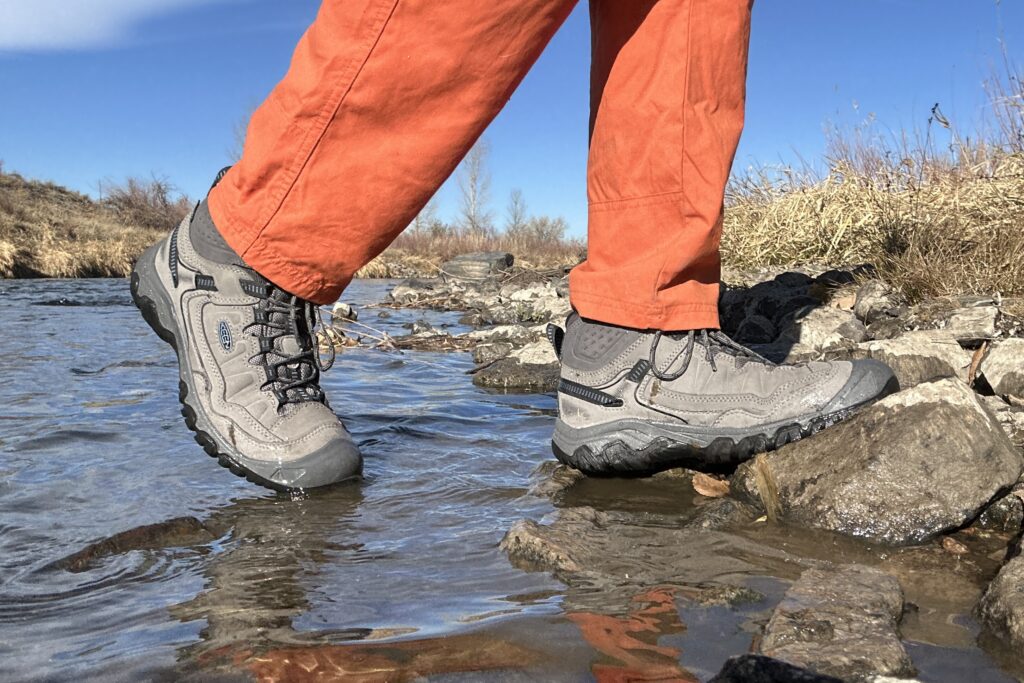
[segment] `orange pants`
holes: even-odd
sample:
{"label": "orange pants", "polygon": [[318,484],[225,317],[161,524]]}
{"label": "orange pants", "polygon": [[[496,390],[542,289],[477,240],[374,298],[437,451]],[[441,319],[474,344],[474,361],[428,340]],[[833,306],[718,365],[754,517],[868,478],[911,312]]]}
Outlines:
{"label": "orange pants", "polygon": [[[242,159],[209,196],[212,216],[228,243],[256,270],[285,290],[322,304],[335,301],[356,271],[383,250],[414,218],[493,119],[575,5],[577,0],[323,0],[319,15],[298,46],[288,74],[252,117]],[[592,0],[593,53],[589,171],[589,258],[570,274],[571,302],[583,317],[635,328],[677,330],[718,327],[719,245],[724,190],[743,123],[746,65],[752,0]]]}

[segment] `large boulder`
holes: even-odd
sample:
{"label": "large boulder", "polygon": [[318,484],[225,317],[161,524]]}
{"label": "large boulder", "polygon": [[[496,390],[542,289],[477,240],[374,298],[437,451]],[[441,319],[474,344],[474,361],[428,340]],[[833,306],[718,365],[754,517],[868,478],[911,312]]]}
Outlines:
{"label": "large boulder", "polygon": [[1018,556],[1008,562],[990,584],[978,606],[978,615],[983,625],[988,632],[1003,640],[1018,652],[1024,651],[1024,556]]}
{"label": "large boulder", "polygon": [[441,271],[443,277],[459,280],[465,279],[472,280],[486,279],[503,274],[511,268],[514,262],[514,258],[512,254],[505,252],[476,252],[459,255],[441,265]]}
{"label": "large boulder", "polygon": [[821,674],[763,655],[746,654],[733,657],[727,660],[721,671],[707,683],[842,683],[841,679]]}
{"label": "large boulder", "polygon": [[953,337],[943,331],[924,330],[906,333],[896,338],[867,342],[860,345],[857,355],[882,361],[893,369],[904,389],[923,382],[949,377],[957,377],[966,381],[971,358]]}
{"label": "large boulder", "polygon": [[769,516],[805,526],[822,528],[891,545],[921,543],[970,521],[998,495],[1013,486],[1024,470],[1024,458],[974,392],[959,380],[949,379],[920,385],[888,397],[867,408],[848,421],[741,465],[732,479],[732,487],[735,493],[763,506]]}
{"label": "large boulder", "polygon": [[847,680],[862,680],[873,675],[914,676],[915,670],[902,643],[898,627],[904,604],[902,589],[896,579],[876,569],[855,565],[806,570],[792,586],[771,617],[760,645],[763,654],[824,674]]}
{"label": "large boulder", "polygon": [[1012,396],[1024,398],[1024,339],[1018,338],[1010,338],[994,344],[982,361],[980,367],[980,373],[995,393],[1001,396]]}

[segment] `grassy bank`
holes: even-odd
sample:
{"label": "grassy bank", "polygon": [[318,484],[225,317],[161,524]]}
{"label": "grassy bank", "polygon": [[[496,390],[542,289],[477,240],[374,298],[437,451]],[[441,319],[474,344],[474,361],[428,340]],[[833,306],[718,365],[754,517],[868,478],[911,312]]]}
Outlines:
{"label": "grassy bank", "polygon": [[143,183],[134,181],[108,189],[105,200],[97,201],[52,183],[28,180],[15,173],[0,173],[0,277],[125,277],[138,255],[185,214],[189,206],[186,198],[173,198],[169,186],[158,181]]}
{"label": "grassy bank", "polygon": [[877,266],[884,278],[901,288],[910,298],[966,293],[1024,294],[1024,86],[1020,73],[1011,69],[987,83],[988,104],[980,125],[968,133],[946,119],[936,105],[923,131],[878,134],[873,124],[831,134],[823,173],[791,168],[762,169],[734,179],[729,188],[722,246],[724,261],[735,267],[773,265],[784,266],[812,262],[836,265],[868,262]]}

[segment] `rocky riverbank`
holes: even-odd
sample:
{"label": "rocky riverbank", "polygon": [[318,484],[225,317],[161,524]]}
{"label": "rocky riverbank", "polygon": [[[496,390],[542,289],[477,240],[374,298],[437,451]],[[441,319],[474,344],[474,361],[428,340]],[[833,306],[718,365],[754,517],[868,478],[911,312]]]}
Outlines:
{"label": "rocky riverbank", "polygon": [[[666,471],[643,483],[679,499],[693,499],[692,511],[684,523],[651,524],[650,514],[591,506],[587,490],[615,483],[590,480],[565,467],[547,464],[539,469],[531,492],[551,499],[558,511],[544,520],[522,520],[510,529],[501,544],[514,563],[554,573],[567,583],[630,596],[654,586],[701,586],[703,598],[725,601],[761,599],[727,577],[756,568],[794,581],[783,598],[752,634],[752,651],[765,655],[731,662],[733,669],[765,673],[780,660],[798,666],[787,680],[864,680],[876,675],[912,676],[915,669],[905,649],[906,629],[921,630],[921,609],[940,615],[935,594],[953,595],[958,609],[974,607],[985,647],[1000,649],[1000,660],[1024,673],[1022,561],[1016,554],[1024,526],[1024,301],[993,296],[960,296],[910,303],[866,267],[726,273],[721,300],[722,326],[732,337],[774,360],[796,362],[815,359],[874,358],[893,366],[903,390],[817,436],[756,457],[733,472]],[[472,331],[454,335],[424,324],[386,343],[405,349],[469,351],[477,362],[473,381],[480,386],[520,392],[553,390],[558,378],[558,362],[544,335],[547,322],[561,323],[570,311],[566,273],[517,270],[508,254],[483,254],[447,263],[440,278],[407,280],[395,287],[378,315],[387,315],[388,306],[461,311]],[[341,311],[339,328],[351,338],[350,316]]]}

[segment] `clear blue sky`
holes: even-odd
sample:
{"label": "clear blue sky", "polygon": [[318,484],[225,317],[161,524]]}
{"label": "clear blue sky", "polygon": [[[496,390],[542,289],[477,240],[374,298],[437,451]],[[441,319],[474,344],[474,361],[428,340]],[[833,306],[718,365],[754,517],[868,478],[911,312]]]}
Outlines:
{"label": "clear blue sky", "polygon": [[[194,197],[203,193],[213,174],[227,162],[235,125],[285,72],[294,44],[316,13],[319,0],[1,0],[0,5],[0,156],[7,170],[55,181],[95,195],[100,181],[154,173],[165,176]],[[933,103],[940,102],[946,115],[967,123],[983,114],[981,83],[1000,56],[999,36],[1005,36],[1012,58],[1024,62],[1024,3],[1019,0],[759,0],[755,5],[749,81],[748,123],[736,166],[821,156],[825,122],[855,123],[872,113],[888,127],[924,124]],[[586,4],[581,4],[487,134],[492,147],[493,205],[500,216],[511,188],[521,186],[532,212],[566,216],[577,235],[585,231],[585,183],[589,34]],[[442,216],[454,213],[455,194],[450,182],[440,193]]]}

